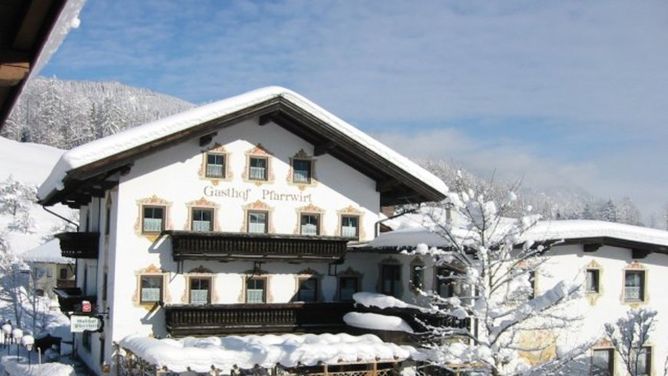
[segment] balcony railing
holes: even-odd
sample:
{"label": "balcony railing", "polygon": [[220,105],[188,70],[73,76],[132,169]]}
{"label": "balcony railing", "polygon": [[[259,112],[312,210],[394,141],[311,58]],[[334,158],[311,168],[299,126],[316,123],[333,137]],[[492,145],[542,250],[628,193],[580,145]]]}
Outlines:
{"label": "balcony railing", "polygon": [[321,261],[337,261],[345,255],[348,239],[337,237],[267,234],[172,231],[164,231],[172,240],[173,257],[176,261],[189,259],[230,260],[275,259],[287,260],[298,259]]}
{"label": "balcony railing", "polygon": [[100,234],[97,232],[65,232],[54,235],[60,240],[61,253],[63,257],[90,259],[97,259],[99,252],[99,238]]}
{"label": "balcony railing", "polygon": [[219,305],[173,305],[165,307],[167,329],[173,336],[196,335],[266,333],[307,332],[312,333],[335,332],[344,332],[347,328],[342,318],[345,313],[352,311],[353,307],[352,303],[287,303],[285,304],[241,304]]}

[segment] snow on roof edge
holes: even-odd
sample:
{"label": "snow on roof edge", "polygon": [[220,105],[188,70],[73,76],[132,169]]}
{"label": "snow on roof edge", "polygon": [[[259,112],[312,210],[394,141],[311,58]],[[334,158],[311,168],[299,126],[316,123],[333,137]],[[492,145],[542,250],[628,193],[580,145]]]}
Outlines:
{"label": "snow on roof edge", "polygon": [[289,101],[359,142],[367,148],[378,154],[416,178],[424,182],[443,195],[447,194],[448,188],[443,181],[415,163],[392,149],[297,93],[279,86],[268,86],[186,111],[155,121],[147,123],[89,143],[70,150],[63,154],[47,178],[38,189],[38,199],[43,200],[55,191],[64,189],[63,181],[69,171],[158,139],[167,135],[193,127],[202,123],[277,97],[281,97]]}

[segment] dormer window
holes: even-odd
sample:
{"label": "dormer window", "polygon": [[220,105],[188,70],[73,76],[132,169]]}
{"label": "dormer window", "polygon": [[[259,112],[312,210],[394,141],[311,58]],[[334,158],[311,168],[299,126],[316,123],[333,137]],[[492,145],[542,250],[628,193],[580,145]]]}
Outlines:
{"label": "dormer window", "polygon": [[293,174],[292,178],[294,183],[298,183],[309,184],[312,178],[312,161],[305,159],[292,159],[293,169]]}
{"label": "dormer window", "polygon": [[217,178],[225,178],[225,154],[207,153],[206,173],[206,177]]}
{"label": "dormer window", "polygon": [[260,180],[264,181],[268,180],[267,168],[268,164],[268,159],[265,157],[260,157],[251,156],[249,159],[249,173],[248,175],[250,180]]}
{"label": "dormer window", "polygon": [[164,226],[165,208],[161,206],[143,206],[143,214],[142,233],[158,233],[164,230]]}
{"label": "dormer window", "polygon": [[320,215],[318,214],[306,213],[308,214],[301,214],[300,225],[301,231],[301,235],[316,236],[320,233],[319,229]]}
{"label": "dormer window", "polygon": [[191,227],[192,231],[204,232],[213,231],[213,209],[203,208],[192,208],[192,216]]}

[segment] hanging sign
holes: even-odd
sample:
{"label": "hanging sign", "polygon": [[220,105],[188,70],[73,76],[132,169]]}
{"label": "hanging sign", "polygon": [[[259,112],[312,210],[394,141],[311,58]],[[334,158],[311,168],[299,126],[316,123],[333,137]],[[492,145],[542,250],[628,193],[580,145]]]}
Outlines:
{"label": "hanging sign", "polygon": [[70,315],[71,328],[71,332],[76,333],[80,333],[86,331],[101,331],[103,324],[103,320],[98,316],[92,316]]}

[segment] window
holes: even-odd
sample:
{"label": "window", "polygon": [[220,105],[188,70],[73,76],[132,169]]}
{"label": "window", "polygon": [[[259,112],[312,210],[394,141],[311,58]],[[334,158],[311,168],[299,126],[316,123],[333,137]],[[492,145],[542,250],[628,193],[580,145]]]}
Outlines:
{"label": "window", "polygon": [[208,153],[206,156],[207,160],[206,167],[206,177],[221,178],[225,178],[225,155],[219,154]]}
{"label": "window", "polygon": [[111,208],[108,206],[106,207],[105,218],[105,235],[109,235],[110,231],[111,212]]}
{"label": "window", "polygon": [[192,211],[192,218],[191,229],[194,231],[205,232],[213,230],[213,209],[193,208]]}
{"label": "window", "polygon": [[301,235],[305,235],[314,236],[319,235],[319,226],[320,214],[301,214],[300,223],[300,231]]}
{"label": "window", "polygon": [[411,264],[411,272],[410,287],[415,290],[424,288],[424,266],[420,264]]}
{"label": "window", "polygon": [[398,297],[400,291],[399,287],[400,287],[401,276],[400,269],[400,265],[383,264],[381,267],[381,293],[393,296]]}
{"label": "window", "polygon": [[108,289],[108,273],[106,272],[104,272],[103,277],[103,285],[102,298],[103,300],[107,300],[107,295],[108,295],[107,291]]}
{"label": "window", "polygon": [[308,278],[301,278],[299,281],[299,285],[296,298],[297,301],[309,302],[313,302],[317,301],[318,296],[317,292],[318,288],[318,280],[313,277]]}
{"label": "window", "polygon": [[614,353],[613,349],[594,349],[592,355],[592,365],[591,374],[594,376],[610,376],[614,375]]}
{"label": "window", "polygon": [[191,277],[189,280],[189,296],[190,304],[201,305],[206,304],[210,304],[211,300],[211,278],[205,277]]}
{"label": "window", "polygon": [[59,279],[63,280],[68,279],[68,275],[67,268],[60,268],[59,273]]}
{"label": "window", "polygon": [[265,295],[266,287],[266,281],[264,278],[253,277],[246,279],[246,303],[266,303],[266,293]]}
{"label": "window", "polygon": [[312,174],[312,161],[310,160],[297,159],[293,159],[292,163],[293,165],[293,182],[296,183],[307,183],[307,184],[311,182]]}
{"label": "window", "polygon": [[264,157],[249,157],[249,176],[248,174],[250,180],[267,180],[267,173],[268,159]]}
{"label": "window", "polygon": [[644,301],[644,292],[645,272],[641,270],[626,270],[625,273],[624,302],[637,302]]}
{"label": "window", "polygon": [[600,291],[599,279],[600,273],[599,269],[586,269],[586,293],[599,293]]}
{"label": "window", "polygon": [[358,290],[359,285],[359,281],[358,277],[354,276],[343,276],[339,278],[339,299],[342,301],[353,301],[353,296]]}
{"label": "window", "polygon": [[[471,285],[466,284],[461,282],[458,274],[461,274],[457,271],[449,268],[438,268],[436,271],[436,290],[439,295],[444,298],[456,297],[463,298],[470,297],[472,296]],[[534,278],[530,275],[530,281]],[[467,299],[466,302],[471,301],[471,299]],[[533,281],[532,283],[532,288],[534,288]]]}
{"label": "window", "polygon": [[163,275],[141,275],[140,278],[140,304],[149,303],[157,303],[162,300],[163,280]]}
{"label": "window", "polygon": [[248,211],[248,233],[267,233],[268,213],[263,211]]}
{"label": "window", "polygon": [[341,236],[347,238],[355,239],[359,239],[359,216],[341,216]]}
{"label": "window", "polygon": [[638,352],[637,359],[637,375],[651,375],[651,347],[644,347]]}
{"label": "window", "polygon": [[164,217],[165,211],[164,207],[156,206],[144,206],[143,209],[142,229],[143,233],[158,233],[164,230]]}

